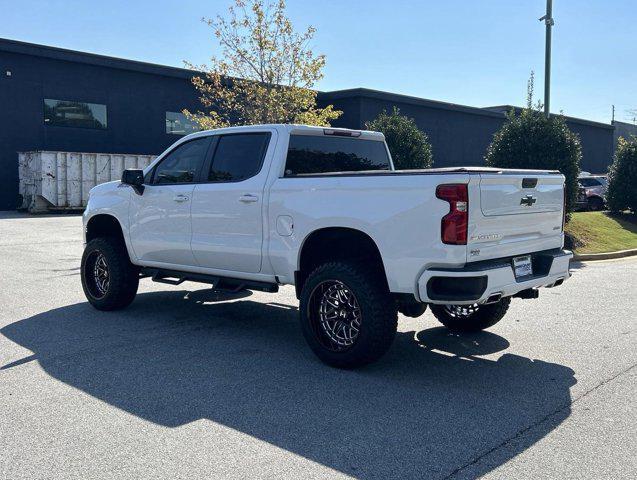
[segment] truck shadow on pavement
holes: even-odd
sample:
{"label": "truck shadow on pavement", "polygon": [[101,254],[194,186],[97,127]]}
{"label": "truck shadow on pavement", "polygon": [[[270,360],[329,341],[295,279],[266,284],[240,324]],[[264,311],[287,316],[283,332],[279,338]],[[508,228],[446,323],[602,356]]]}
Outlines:
{"label": "truck shadow on pavement", "polygon": [[162,426],[177,427],[201,419],[208,419],[357,478],[478,478],[514,457],[554,430],[570,413],[570,387],[576,383],[573,369],[504,352],[496,361],[479,356],[504,351],[509,345],[505,339],[489,331],[465,336],[452,335],[442,327],[398,334],[392,349],[380,362],[356,371],[339,371],[323,365],[312,355],[301,336],[296,306],[251,301],[248,297],[221,303],[207,303],[206,295],[199,292],[170,291],[140,294],[127,311],[100,313],[84,303],[58,308],[11,324],[0,330],[3,335],[33,352],[33,356],[0,367],[5,370],[35,359],[50,376],[133,415]]}

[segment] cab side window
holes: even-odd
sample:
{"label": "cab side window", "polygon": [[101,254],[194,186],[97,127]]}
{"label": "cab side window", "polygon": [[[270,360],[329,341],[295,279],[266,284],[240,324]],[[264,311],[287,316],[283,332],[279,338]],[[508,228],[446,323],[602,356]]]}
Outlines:
{"label": "cab side window", "polygon": [[211,137],[203,137],[185,143],[178,146],[165,157],[162,160],[155,169],[153,184],[173,184],[194,183],[204,162],[208,148],[210,144]]}
{"label": "cab side window", "polygon": [[270,133],[262,133],[230,134],[220,136],[215,151],[208,177],[208,182],[238,182],[257,175],[261,169],[269,141]]}

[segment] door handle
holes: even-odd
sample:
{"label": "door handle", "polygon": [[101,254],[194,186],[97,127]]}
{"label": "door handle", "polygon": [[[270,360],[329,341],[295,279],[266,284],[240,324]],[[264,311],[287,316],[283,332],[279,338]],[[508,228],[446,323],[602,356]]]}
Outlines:
{"label": "door handle", "polygon": [[258,197],[254,195],[248,194],[246,194],[239,197],[239,201],[243,203],[253,203],[258,201]]}
{"label": "door handle", "polygon": [[189,197],[186,195],[181,194],[177,195],[172,199],[176,202],[185,202],[189,200]]}

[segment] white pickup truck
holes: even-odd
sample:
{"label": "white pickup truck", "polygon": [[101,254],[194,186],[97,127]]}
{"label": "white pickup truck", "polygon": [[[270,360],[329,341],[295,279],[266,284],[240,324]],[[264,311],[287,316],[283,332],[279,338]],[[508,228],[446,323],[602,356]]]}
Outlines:
{"label": "white pickup truck", "polygon": [[451,330],[473,331],[490,327],[504,317],[512,297],[537,298],[539,287],[556,287],[569,278],[570,251],[563,250],[564,177],[556,171],[504,170],[489,168],[455,168],[395,171],[382,133],[292,125],[262,125],[200,132],[180,139],[156,159],[146,170],[125,170],[121,180],[93,187],[84,216],[85,249],[81,267],[82,286],[90,303],[102,311],[124,308],[134,300],[141,277],[172,284],[190,281],[210,283],[215,289],[277,291],[280,284],[295,285],[303,334],[318,358],[334,367],[351,368],[372,362],[387,351],[396,333],[398,311],[413,318],[422,314],[428,304],[436,318]]}

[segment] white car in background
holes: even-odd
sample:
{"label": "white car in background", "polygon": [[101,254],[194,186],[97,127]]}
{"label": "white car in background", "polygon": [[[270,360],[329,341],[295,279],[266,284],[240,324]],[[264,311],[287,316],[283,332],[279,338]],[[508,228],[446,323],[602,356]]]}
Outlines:
{"label": "white car in background", "polygon": [[593,175],[585,173],[579,176],[578,179],[580,190],[578,194],[577,204],[577,208],[594,211],[599,211],[604,209],[606,204],[606,196],[608,184],[608,180],[606,175]]}

